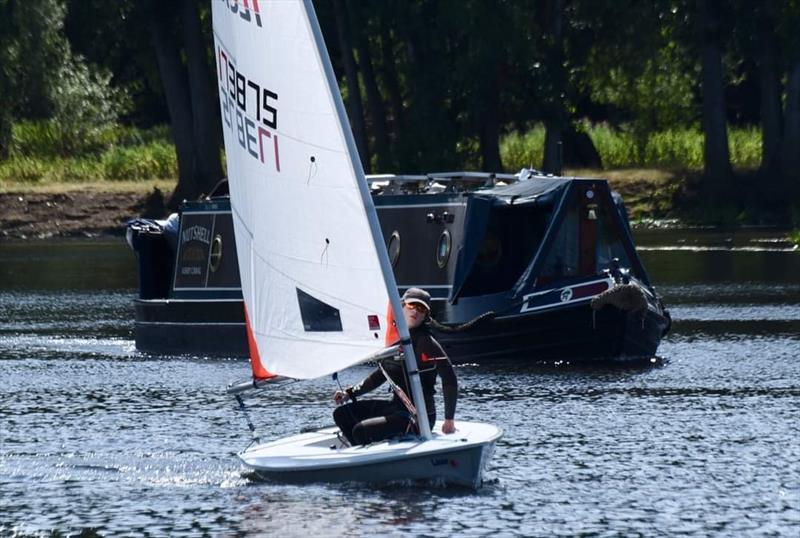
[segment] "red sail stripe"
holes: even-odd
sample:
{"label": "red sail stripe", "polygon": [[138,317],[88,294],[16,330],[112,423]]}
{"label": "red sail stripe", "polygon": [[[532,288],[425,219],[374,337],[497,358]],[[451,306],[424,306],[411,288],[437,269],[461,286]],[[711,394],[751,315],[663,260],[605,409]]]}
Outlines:
{"label": "red sail stripe", "polygon": [[270,372],[262,365],[256,342],[250,323],[246,305],[245,305],[244,309],[246,325],[246,330],[251,364],[253,375],[256,380],[267,379],[274,377],[277,375]]}
{"label": "red sail stripe", "polygon": [[396,326],[394,314],[390,301],[388,305],[386,319],[387,317],[387,329],[385,337],[385,346],[388,347],[397,343],[400,339],[398,331]]}

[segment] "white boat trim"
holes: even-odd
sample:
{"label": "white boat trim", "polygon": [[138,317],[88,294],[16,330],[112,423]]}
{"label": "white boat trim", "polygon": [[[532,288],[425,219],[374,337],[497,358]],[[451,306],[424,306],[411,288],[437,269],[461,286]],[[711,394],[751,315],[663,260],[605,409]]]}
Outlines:
{"label": "white boat trim", "polygon": [[172,326],[236,326],[245,327],[245,323],[235,322],[165,322],[143,321],[135,321],[135,325],[150,325],[165,326],[163,325]]}
{"label": "white boat trim", "polygon": [[150,303],[161,303],[165,304],[174,303],[192,303],[207,302],[212,303],[235,302],[241,302],[244,300],[240,298],[210,298],[206,299],[135,299],[135,302]]}
{"label": "white boat trim", "polygon": [[432,208],[445,207],[464,207],[468,204],[464,203],[439,203],[435,204],[425,203],[419,204],[403,204],[381,205],[376,204],[376,209],[380,210],[383,209],[404,209],[418,207]]}
{"label": "white boat trim", "polygon": [[176,286],[173,288],[177,291],[234,291],[241,290],[241,287],[184,287]]}

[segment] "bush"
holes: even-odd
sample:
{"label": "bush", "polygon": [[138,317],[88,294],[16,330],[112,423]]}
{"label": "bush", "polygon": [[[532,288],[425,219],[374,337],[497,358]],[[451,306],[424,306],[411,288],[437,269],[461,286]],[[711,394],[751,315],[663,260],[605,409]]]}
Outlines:
{"label": "bush", "polygon": [[594,126],[585,128],[600,155],[604,167],[609,168],[619,168],[629,166],[637,160],[637,149],[634,137],[628,132],[621,130],[616,130],[604,124]]}
{"label": "bush", "polygon": [[110,137],[120,115],[130,107],[130,101],[125,91],[111,86],[111,73],[97,68],[87,63],[79,56],[70,55],[56,74],[57,78],[53,85],[51,98],[53,103],[53,122],[58,132],[61,146],[61,154],[66,156],[99,151],[111,142]]}
{"label": "bush", "polygon": [[[617,129],[602,124],[584,127],[599,153],[605,168],[649,167],[656,168],[701,170],[703,166],[703,134],[698,128],[686,128],[663,130],[650,135],[645,145],[642,158],[640,158],[635,136],[627,128]],[[523,167],[540,168],[543,152],[545,131],[542,126],[537,126],[523,134],[511,133],[502,137],[500,144],[502,159],[506,170],[518,170]],[[745,169],[754,169],[759,166],[762,152],[760,131],[756,128],[730,128],[728,132],[731,163],[734,168]]]}
{"label": "bush", "polygon": [[19,123],[13,125],[10,149],[10,155],[13,157],[52,157],[59,154],[61,145],[58,131],[53,123],[48,121],[28,121]]}
{"label": "bush", "polygon": [[539,125],[523,134],[517,133],[516,132],[508,134],[501,138],[500,145],[500,149],[501,159],[505,169],[511,171],[517,171],[523,168],[532,168],[536,169],[541,168],[542,164],[545,131],[544,127]]}
{"label": "bush", "polygon": [[652,166],[672,168],[703,169],[703,136],[701,132],[691,129],[681,129],[679,130],[668,130],[655,133],[650,137],[646,146],[644,161],[640,164],[644,166]]}
{"label": "bush", "polygon": [[53,183],[58,182],[77,183],[102,179],[102,170],[97,159],[92,158],[70,159],[56,158],[48,159],[23,157],[13,157],[6,161],[0,162],[0,181],[22,183]]}
{"label": "bush", "polygon": [[48,168],[42,160],[25,157],[16,157],[0,162],[0,180],[5,181],[31,183],[38,183],[47,175]]}
{"label": "bush", "polygon": [[759,129],[754,127],[748,128],[739,128],[729,130],[729,144],[731,161],[733,166],[737,168],[744,168],[755,169],[759,167],[761,163],[762,153],[762,137]]}
{"label": "bush", "polygon": [[105,153],[101,159],[103,175],[107,180],[128,180],[166,178],[172,178],[177,177],[177,160],[174,147],[163,143],[153,142],[146,145],[135,147],[115,147]]}

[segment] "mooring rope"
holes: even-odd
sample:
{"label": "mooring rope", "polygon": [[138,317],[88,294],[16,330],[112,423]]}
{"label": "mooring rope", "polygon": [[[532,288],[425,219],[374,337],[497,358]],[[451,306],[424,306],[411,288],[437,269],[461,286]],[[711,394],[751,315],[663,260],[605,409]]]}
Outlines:
{"label": "mooring rope", "polygon": [[471,329],[482,322],[493,318],[496,316],[496,312],[492,311],[488,311],[462,324],[456,325],[447,325],[443,324],[434,318],[432,317],[429,318],[432,328],[440,332],[447,333],[454,333],[466,331]]}

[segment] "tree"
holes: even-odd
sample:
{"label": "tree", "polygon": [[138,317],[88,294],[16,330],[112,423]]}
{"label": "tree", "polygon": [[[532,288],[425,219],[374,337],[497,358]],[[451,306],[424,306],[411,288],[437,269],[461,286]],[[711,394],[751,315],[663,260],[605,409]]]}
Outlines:
{"label": "tree", "polygon": [[14,36],[14,28],[12,22],[12,17],[15,0],[0,0],[0,95],[7,96],[6,106],[0,107],[0,159],[6,159],[9,154],[12,132],[13,113],[14,103],[10,102],[12,97],[16,95],[12,65],[14,64],[14,50],[13,46]]}
{"label": "tree", "polygon": [[590,26],[592,46],[588,57],[583,83],[593,103],[610,105],[603,113],[606,120],[631,132],[636,145],[639,163],[644,163],[646,150],[652,135],[657,131],[691,124],[698,117],[694,99],[694,90],[697,71],[690,47],[680,39],[679,28],[686,21],[680,7],[668,2],[655,1],[643,4],[633,1],[608,0],[582,3],[579,15]]}
{"label": "tree", "polygon": [[796,196],[800,191],[800,182],[797,178],[800,167],[800,38],[797,33],[797,27],[800,22],[800,3],[796,0],[788,0],[783,4],[781,35],[787,51],[787,80],[785,100],[784,123],[781,151],[781,169],[785,190],[791,195]]}
{"label": "tree", "polygon": [[0,112],[0,158],[8,157],[11,139],[12,123],[25,120],[44,121],[55,135],[51,148],[65,156],[97,149],[104,132],[115,124],[127,105],[126,93],[112,84],[110,73],[86,61],[81,55],[74,53],[64,31],[66,11],[65,4],[59,0],[32,0],[25,2],[2,0],[0,4],[0,90],[6,100]]}
{"label": "tree", "polygon": [[774,0],[766,0],[756,12],[757,24],[758,61],[759,69],[761,126],[762,138],[762,150],[761,173],[766,180],[773,182],[777,179],[780,160],[781,132],[781,95],[778,36],[775,31],[777,23],[777,7]]}
{"label": "tree", "polygon": [[719,3],[715,0],[697,0],[698,28],[700,36],[702,75],[702,122],[704,134],[704,174],[706,185],[712,194],[719,194],[727,185],[731,177],[731,168],[728,144],[722,56],[720,9]]}
{"label": "tree", "polygon": [[[213,96],[211,77],[212,71],[208,65],[208,45],[202,36],[198,11],[192,0],[181,0],[179,5],[154,1],[142,5],[149,17],[151,37],[170,115],[179,169],[178,182],[167,205],[174,209],[182,200],[194,198],[201,194],[209,192],[222,176],[220,149],[221,124],[217,101]],[[176,27],[182,29],[182,46],[175,32]],[[182,56],[186,58],[185,65]]]}
{"label": "tree", "polygon": [[370,156],[366,133],[360,87],[358,76],[358,68],[353,51],[353,43],[349,26],[347,7],[344,0],[334,0],[333,4],[340,51],[345,71],[345,76],[347,91],[348,114],[353,133],[365,172],[370,173]]}
{"label": "tree", "polygon": [[349,0],[347,4],[350,19],[350,27],[355,35],[354,39],[358,55],[361,77],[367,100],[370,124],[373,136],[373,149],[372,153],[378,170],[388,170],[391,163],[386,115],[386,111],[373,66],[373,55],[368,33],[371,29],[362,13],[363,8],[360,3]]}
{"label": "tree", "polygon": [[568,127],[568,119],[564,99],[566,91],[566,76],[564,68],[563,0],[541,0],[540,5],[541,27],[544,29],[547,41],[546,46],[551,87],[547,114],[545,118],[545,136],[543,162],[543,170],[547,173],[560,173],[563,162],[563,148],[564,134]]}

